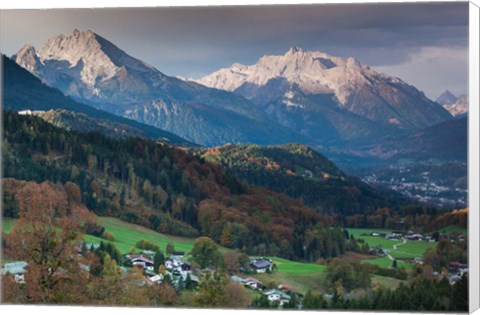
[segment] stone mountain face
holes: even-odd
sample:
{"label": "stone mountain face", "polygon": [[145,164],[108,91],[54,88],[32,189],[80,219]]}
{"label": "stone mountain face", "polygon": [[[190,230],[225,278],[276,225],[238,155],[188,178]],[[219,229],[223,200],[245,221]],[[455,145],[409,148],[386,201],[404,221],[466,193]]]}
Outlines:
{"label": "stone mountain face", "polygon": [[469,105],[469,97],[466,95],[461,95],[461,96],[457,98],[454,102],[444,104],[443,107],[450,112],[450,114],[456,117],[458,117],[464,115],[468,113]]}
{"label": "stone mountain face", "polygon": [[207,146],[235,143],[280,144],[290,142],[297,142],[315,145],[333,145],[368,141],[386,136],[408,134],[429,126],[451,119],[451,115],[443,108],[430,100],[421,92],[399,79],[381,74],[352,58],[339,58],[324,53],[307,51],[294,47],[282,56],[264,56],[256,64],[249,66],[235,64],[227,69],[222,69],[196,82],[186,81],[168,76],[144,62],[130,56],[112,43],[91,31],[82,32],[75,30],[70,36],[61,35],[52,38],[37,52],[33,46],[25,46],[13,58],[20,65],[37,76],[45,83],[60,90],[77,101],[172,132],[190,141]]}
{"label": "stone mountain face", "polygon": [[441,94],[435,101],[439,104],[442,105],[454,103],[457,99],[457,97],[448,90],[447,90]]}
{"label": "stone mountain face", "polygon": [[82,32],[75,30],[70,36],[61,35],[51,38],[38,52],[31,46],[26,46],[12,57],[17,63],[38,77],[46,84],[56,88],[76,100],[113,113],[175,133],[198,144],[209,145],[217,145],[229,142],[251,142],[261,144],[277,144],[296,141],[309,142],[306,138],[272,121],[255,105],[241,96],[229,92],[212,89],[193,82],[188,82],[167,76],[148,64],[132,57],[104,38],[91,31]]}
{"label": "stone mountain face", "polygon": [[341,139],[362,139],[389,134],[415,131],[451,119],[451,115],[436,103],[430,100],[421,92],[399,79],[378,73],[369,67],[352,58],[340,58],[316,51],[308,51],[295,47],[289,50],[283,55],[271,55],[260,58],[256,64],[248,66],[235,64],[197,80],[201,84],[216,88],[235,92],[251,100],[258,105],[275,120],[286,126],[297,126],[299,132],[314,137],[318,134],[331,134],[333,138],[337,136]]}

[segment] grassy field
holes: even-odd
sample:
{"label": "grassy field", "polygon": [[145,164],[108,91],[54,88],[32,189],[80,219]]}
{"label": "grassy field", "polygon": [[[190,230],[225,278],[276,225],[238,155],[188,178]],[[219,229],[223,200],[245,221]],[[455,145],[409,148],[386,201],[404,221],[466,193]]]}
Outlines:
{"label": "grassy field", "polygon": [[276,257],[267,257],[274,261],[280,271],[293,275],[306,275],[319,274],[323,272],[326,266],[320,264],[310,263],[306,263],[296,262]]}
{"label": "grassy field", "polygon": [[304,294],[309,290],[318,290],[320,291],[325,289],[325,273],[321,272],[318,272],[310,274],[304,274],[283,272],[279,266],[279,271],[271,274],[256,274],[251,276],[261,281],[266,285],[270,287],[276,287],[281,284],[287,284],[293,287],[295,291]]}
{"label": "grassy field", "polygon": [[[391,232],[391,230],[379,229],[348,229],[348,232],[358,239],[362,239],[367,242],[371,246],[378,246],[389,251],[390,255],[395,258],[410,258],[421,257],[427,249],[436,247],[436,243],[432,243],[421,241],[407,241],[404,245],[402,240],[390,240],[379,236],[363,235],[365,234],[369,234],[373,232]],[[376,264],[382,267],[387,267],[392,265],[392,261],[387,257],[381,257],[374,259],[362,260],[362,262]],[[412,268],[413,265],[398,261],[398,266],[408,269]],[[397,249],[394,249],[394,245],[396,245]]]}
{"label": "grassy field", "polygon": [[467,229],[456,226],[451,225],[437,230],[437,232],[447,234],[456,233],[460,234],[467,235],[468,233]]}
{"label": "grassy field", "polygon": [[[380,267],[384,268],[392,266],[393,262],[390,258],[386,257],[380,257],[373,259],[368,259],[362,260],[362,263],[367,263],[377,265]],[[397,261],[397,265],[398,267],[402,267],[406,269],[411,269],[413,266],[402,261]]]}
{"label": "grassy field", "polygon": [[386,288],[396,289],[400,284],[400,283],[404,283],[405,284],[409,282],[406,280],[401,280],[389,277],[382,276],[378,275],[374,275],[372,278],[372,285],[378,284],[385,287]]}
{"label": "grassy field", "polygon": [[[98,217],[98,223],[105,227],[106,231],[112,233],[115,239],[112,243],[123,253],[128,253],[131,249],[136,247],[136,243],[141,240],[144,239],[159,246],[162,251],[164,251],[168,242],[172,242],[176,248],[174,250],[188,252],[192,250],[194,239],[183,238],[162,234],[140,226],[124,222],[118,219],[109,217]],[[86,242],[99,243],[103,239],[89,235],[85,235],[84,238]]]}
{"label": "grassy field", "polygon": [[436,247],[436,243],[431,243],[423,241],[406,241],[408,242],[404,245],[399,246],[398,245],[397,250],[392,250],[390,253],[393,257],[398,258],[410,258],[421,257],[427,249]]}
{"label": "grassy field", "polygon": [[[105,227],[106,231],[112,233],[115,239],[112,243],[119,249],[121,253],[128,253],[131,249],[136,247],[136,243],[143,239],[147,240],[159,246],[162,251],[164,251],[168,242],[172,242],[178,251],[190,252],[193,246],[194,239],[185,238],[162,234],[134,224],[127,223],[115,218],[107,217],[98,217],[98,223]],[[287,275],[294,276],[309,276],[322,274],[325,266],[312,263],[304,263],[292,261],[286,259],[275,257],[269,257],[277,264],[279,271],[277,274],[285,276]],[[13,219],[4,219],[2,223],[3,230],[7,232],[10,231],[15,222]],[[84,238],[87,243],[100,243],[103,239],[89,235],[85,235]],[[229,249],[221,248],[222,252]]]}
{"label": "grassy field", "polygon": [[[378,246],[386,249],[392,248],[394,245],[402,243],[402,241],[394,240],[390,240],[383,237],[373,236],[369,236],[373,232],[378,232],[391,233],[391,230],[379,229],[352,229],[347,229],[347,231],[357,239],[362,239],[367,242],[370,247]],[[364,234],[369,234],[365,236]]]}

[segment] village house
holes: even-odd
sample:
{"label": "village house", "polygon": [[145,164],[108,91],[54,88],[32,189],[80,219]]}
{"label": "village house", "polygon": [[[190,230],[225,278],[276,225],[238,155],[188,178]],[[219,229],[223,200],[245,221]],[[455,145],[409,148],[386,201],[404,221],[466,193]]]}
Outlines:
{"label": "village house", "polygon": [[377,246],[373,246],[375,247],[370,247],[367,254],[381,257],[387,256],[386,255],[383,250],[383,249]]}
{"label": "village house", "polygon": [[1,275],[12,274],[14,277],[15,282],[20,283],[25,283],[25,276],[24,276],[27,271],[25,268],[28,266],[28,263],[23,261],[16,261],[18,262],[14,262],[5,264],[4,268],[1,269]]}
{"label": "village house", "polygon": [[263,258],[255,258],[251,260],[250,267],[256,271],[258,273],[264,273],[268,271],[271,271],[272,263],[273,262],[269,259]]}
{"label": "village house", "polygon": [[141,267],[146,270],[153,271],[154,267],[154,262],[151,260],[145,257],[141,256],[131,256],[130,260],[133,267],[134,266]]}
{"label": "village house", "polygon": [[291,296],[283,292],[276,289],[272,289],[264,293],[265,296],[267,296],[267,299],[271,302],[279,303],[280,307],[281,306],[290,302]]}
{"label": "village house", "polygon": [[165,261],[165,265],[166,269],[172,272],[172,274],[177,275],[181,275],[185,277],[187,274],[191,274],[192,270],[192,267],[190,263],[183,259],[178,255],[173,255],[166,259]]}
{"label": "village house", "polygon": [[164,276],[160,274],[159,274],[152,276],[148,278],[147,279],[149,284],[154,284],[161,283],[164,278]]}
{"label": "village house", "polygon": [[411,234],[407,234],[405,237],[405,239],[412,241],[420,241],[424,238],[423,237],[421,234],[417,234],[413,233]]}
{"label": "village house", "polygon": [[399,239],[403,237],[403,236],[400,232],[396,231],[392,231],[394,232],[385,235],[385,238],[390,239]]}
{"label": "village house", "polygon": [[454,273],[459,273],[465,270],[468,270],[468,265],[466,264],[461,263],[457,261],[452,261],[454,262],[449,262],[449,272]]}
{"label": "village house", "polygon": [[249,277],[249,278],[244,279],[244,285],[250,287],[251,289],[255,289],[259,290],[263,289],[263,283],[258,280],[254,278]]}

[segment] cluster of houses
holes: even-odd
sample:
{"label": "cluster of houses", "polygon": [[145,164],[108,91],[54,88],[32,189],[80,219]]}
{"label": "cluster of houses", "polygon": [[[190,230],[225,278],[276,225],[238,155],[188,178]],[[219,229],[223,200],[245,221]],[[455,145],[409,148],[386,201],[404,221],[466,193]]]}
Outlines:
{"label": "cluster of houses", "polygon": [[236,275],[230,277],[232,282],[242,285],[253,290],[256,290],[260,292],[265,296],[266,296],[269,302],[282,306],[289,303],[291,301],[294,288],[288,285],[284,284],[279,285],[278,288],[268,289],[264,286],[262,282],[252,277],[242,278]]}
{"label": "cluster of houses", "polygon": [[[149,285],[162,282],[168,276],[171,283],[178,289],[179,278],[185,282],[188,277],[197,286],[200,278],[192,273],[192,267],[188,260],[185,256],[183,252],[176,252],[169,256],[165,261],[164,265],[166,269],[165,274],[158,274],[153,270],[154,266],[153,255],[145,251],[138,255],[126,255],[125,259],[129,260],[131,265],[142,268],[147,278],[145,283]],[[230,280],[247,288],[258,291],[265,295],[269,301],[280,306],[290,302],[293,288],[287,285],[281,285],[277,288],[267,289],[261,281],[253,277],[249,277],[243,278],[234,274]],[[267,258],[260,257],[256,257],[251,259],[249,266],[256,273],[265,273],[273,271],[274,265],[273,261]],[[215,271],[207,268],[200,271],[200,275],[205,275],[207,272],[212,273]]]}
{"label": "cluster of houses", "polygon": [[389,233],[383,232],[371,232],[370,235],[373,236],[383,237],[387,239],[394,240],[399,240],[404,239],[410,241],[424,241],[433,243],[437,241],[437,240],[446,239],[453,243],[458,242],[466,241],[465,235],[460,234],[455,236],[447,234],[438,234],[435,238],[432,233],[431,235],[426,234],[422,235],[413,231],[402,232],[402,231],[395,230]]}
{"label": "cluster of houses", "polygon": [[142,268],[146,277],[145,284],[151,285],[152,284],[160,283],[168,277],[171,283],[178,289],[181,282],[191,281],[195,287],[199,282],[198,277],[192,273],[192,266],[184,256],[185,252],[174,252],[164,261],[165,273],[159,273],[159,271],[154,269],[155,264],[153,258],[155,253],[151,251],[144,251],[139,255],[125,255],[124,258],[132,267]]}
{"label": "cluster of houses", "polygon": [[409,232],[404,233],[400,231],[392,231],[391,233],[375,232],[372,233],[373,236],[379,236],[384,237],[387,239],[395,240],[404,239],[412,241],[420,241],[435,242],[435,240],[432,236],[419,234],[412,231],[407,231]]}

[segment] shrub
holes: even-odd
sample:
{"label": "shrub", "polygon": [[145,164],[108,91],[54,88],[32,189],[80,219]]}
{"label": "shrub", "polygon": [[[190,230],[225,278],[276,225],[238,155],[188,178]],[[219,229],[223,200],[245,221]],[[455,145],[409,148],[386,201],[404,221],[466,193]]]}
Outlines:
{"label": "shrub", "polygon": [[110,232],[104,232],[101,237],[102,238],[109,241],[115,241],[114,235]]}
{"label": "shrub", "polygon": [[84,232],[87,234],[92,235],[97,237],[101,237],[104,232],[105,232],[105,228],[102,226],[95,223],[90,222],[86,222],[83,227]]}
{"label": "shrub", "polygon": [[146,240],[142,239],[136,243],[136,247],[141,249],[146,250],[155,251],[155,252],[160,250],[160,248],[156,245]]}

